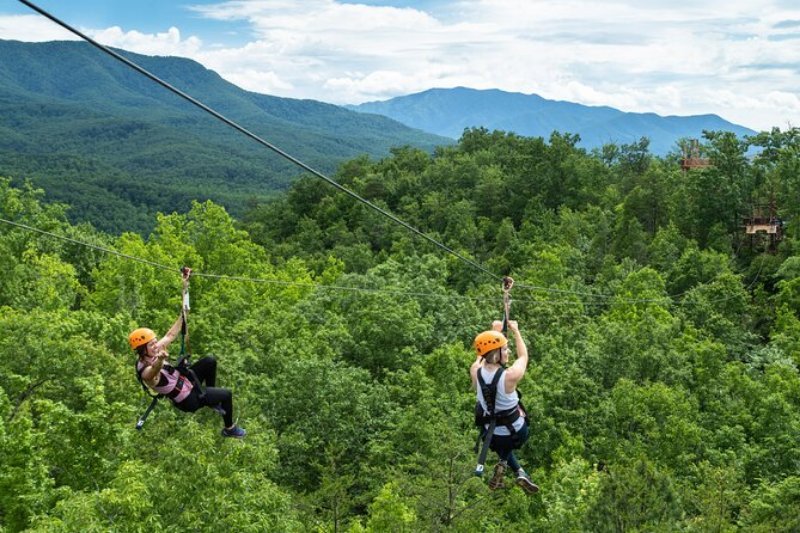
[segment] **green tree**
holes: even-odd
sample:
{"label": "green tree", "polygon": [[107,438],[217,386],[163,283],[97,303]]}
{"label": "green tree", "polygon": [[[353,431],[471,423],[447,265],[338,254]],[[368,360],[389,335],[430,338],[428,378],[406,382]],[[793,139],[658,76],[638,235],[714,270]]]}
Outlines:
{"label": "green tree", "polygon": [[396,488],[390,483],[385,486],[370,506],[367,527],[368,532],[396,531],[405,532],[415,531],[414,523],[416,519],[413,511],[408,504],[404,502],[403,498],[396,494]]}
{"label": "green tree", "polygon": [[796,511],[800,501],[800,479],[796,476],[789,476],[777,483],[766,483],[762,485],[756,495],[743,512],[740,522],[742,527],[752,531],[763,532],[785,532],[796,531],[800,526],[800,516]]}
{"label": "green tree", "polygon": [[675,487],[668,472],[654,465],[646,457],[640,456],[632,459],[630,463],[608,465],[605,476],[601,476],[598,499],[587,514],[586,528],[596,531],[620,531],[670,530],[678,526],[682,518],[680,495],[677,487]]}

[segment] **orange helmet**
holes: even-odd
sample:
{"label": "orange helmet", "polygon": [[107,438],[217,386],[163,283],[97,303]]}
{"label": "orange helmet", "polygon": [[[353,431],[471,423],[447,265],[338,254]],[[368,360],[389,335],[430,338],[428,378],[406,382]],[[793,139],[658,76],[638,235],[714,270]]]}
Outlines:
{"label": "orange helmet", "polygon": [[156,337],[154,331],[148,328],[138,328],[130,333],[128,338],[131,348],[135,349],[147,343]]}
{"label": "orange helmet", "polygon": [[482,356],[491,351],[502,347],[508,345],[508,340],[502,333],[492,330],[485,331],[477,335],[474,341],[474,346],[479,357]]}

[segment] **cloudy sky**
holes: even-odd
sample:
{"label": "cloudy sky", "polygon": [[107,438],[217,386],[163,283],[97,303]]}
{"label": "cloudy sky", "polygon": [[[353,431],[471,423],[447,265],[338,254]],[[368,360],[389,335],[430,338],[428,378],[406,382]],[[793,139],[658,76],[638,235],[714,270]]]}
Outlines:
{"label": "cloudy sky", "polygon": [[[337,104],[382,100],[435,87],[497,88],[590,105],[607,105],[627,111],[654,112],[663,115],[717,114],[728,120],[755,129],[800,126],[800,0],[371,0],[355,1],[333,0],[31,0],[105,44],[145,54],[191,57],[244,89],[280,96],[314,99]],[[75,38],[16,0],[0,0],[0,38],[30,42]]]}

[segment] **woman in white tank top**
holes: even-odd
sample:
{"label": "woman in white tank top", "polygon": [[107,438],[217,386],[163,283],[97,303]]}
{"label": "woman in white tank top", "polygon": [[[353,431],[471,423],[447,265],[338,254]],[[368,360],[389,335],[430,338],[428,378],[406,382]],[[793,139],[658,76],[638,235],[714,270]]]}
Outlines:
{"label": "woman in white tank top", "polygon": [[476,390],[477,398],[486,415],[491,410],[484,395],[484,389],[491,395],[492,391],[491,385],[498,371],[502,372],[496,385],[494,407],[497,423],[490,440],[490,448],[497,453],[500,460],[495,467],[493,476],[489,483],[490,489],[502,488],[504,484],[503,478],[507,467],[511,468],[515,474],[517,484],[530,494],[539,490],[521,466],[513,451],[522,447],[529,437],[529,428],[527,416],[520,404],[517,385],[524,375],[528,364],[528,352],[516,321],[508,320],[508,327],[514,335],[516,350],[516,359],[512,365],[506,369],[509,355],[508,339],[500,332],[503,324],[498,321],[493,324],[493,329],[479,334],[475,339],[474,344],[478,356],[470,369],[473,389]]}

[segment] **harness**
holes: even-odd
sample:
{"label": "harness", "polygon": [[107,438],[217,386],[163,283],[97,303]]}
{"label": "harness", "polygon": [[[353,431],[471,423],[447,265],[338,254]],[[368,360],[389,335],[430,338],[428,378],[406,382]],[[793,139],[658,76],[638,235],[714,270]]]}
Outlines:
{"label": "harness", "polygon": [[168,393],[162,393],[152,394],[149,389],[145,384],[141,376],[144,368],[139,369],[137,361],[136,370],[138,379],[143,388],[151,397],[156,398],[166,397],[174,401],[187,386],[194,386],[194,380],[189,372],[194,373],[187,365],[188,358],[185,356],[180,359],[177,368],[165,363],[162,367],[162,371],[165,370],[172,378],[177,371],[178,375],[175,385]]}
{"label": "harness", "polygon": [[151,402],[143,414],[137,422],[136,429],[141,430],[147,418],[157,404],[160,399],[165,397],[174,402],[175,400],[187,386],[191,386],[198,394],[201,399],[205,394],[193,370],[189,369],[188,355],[181,357],[177,367],[166,364],[161,368],[172,374],[177,371],[179,375],[174,387],[166,394],[159,393],[153,394],[144,382],[141,376],[144,366],[141,370],[136,363],[136,372],[137,378],[146,394],[151,398]]}
{"label": "harness", "polygon": [[521,401],[522,393],[517,390],[518,400],[517,405],[505,410],[495,411],[496,403],[497,387],[505,368],[501,366],[496,372],[491,382],[487,385],[479,369],[478,374],[478,383],[487,406],[485,410],[479,401],[475,404],[475,424],[479,430],[474,452],[479,450],[478,463],[474,472],[475,476],[482,476],[487,455],[495,429],[498,425],[506,427],[509,431],[511,437],[514,438],[517,432],[513,425],[523,414],[527,415]]}
{"label": "harness", "polygon": [[[499,381],[506,368],[500,367],[495,374],[491,382],[487,385],[480,370],[478,373],[478,381],[482,394],[487,405],[487,410],[484,410],[480,402],[476,402],[475,417],[475,424],[485,431],[485,425],[494,423],[495,428],[498,425],[506,427],[512,436],[517,432],[513,425],[515,421],[521,417],[520,410],[524,410],[519,402],[514,407],[500,411],[495,411],[496,402],[497,388]],[[519,391],[517,395],[521,397]]]}

